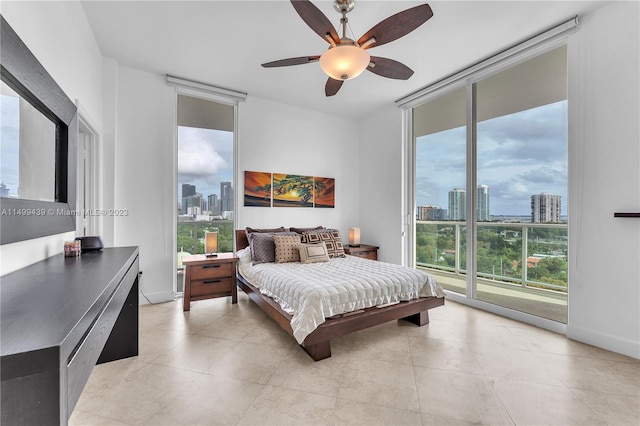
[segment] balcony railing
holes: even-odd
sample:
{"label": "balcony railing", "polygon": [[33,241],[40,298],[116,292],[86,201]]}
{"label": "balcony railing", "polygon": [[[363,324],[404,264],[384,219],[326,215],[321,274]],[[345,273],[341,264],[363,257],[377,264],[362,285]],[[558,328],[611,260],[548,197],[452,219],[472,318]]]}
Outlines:
{"label": "balcony railing", "polygon": [[[526,288],[551,291],[567,294],[567,255],[568,249],[567,224],[550,224],[487,222],[477,222],[477,249],[476,260],[477,278],[484,281]],[[461,276],[466,276],[466,223],[453,221],[418,221],[416,225],[416,265]]]}

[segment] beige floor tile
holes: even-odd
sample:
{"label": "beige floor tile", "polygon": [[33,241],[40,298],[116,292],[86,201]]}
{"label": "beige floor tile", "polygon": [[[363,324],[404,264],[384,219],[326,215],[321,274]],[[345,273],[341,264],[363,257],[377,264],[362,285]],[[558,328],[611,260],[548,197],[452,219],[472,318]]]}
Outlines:
{"label": "beige floor tile", "polygon": [[86,412],[76,409],[72,414],[68,421],[69,426],[127,426],[127,423],[121,422],[111,419],[99,416],[92,413]]}
{"label": "beige floor tile", "polygon": [[596,392],[577,390],[573,390],[573,393],[596,413],[601,418],[609,425],[617,425],[621,426],[625,425],[634,426],[640,425],[640,398],[632,396],[626,396]]}
{"label": "beige floor tile", "polygon": [[192,371],[205,373],[217,362],[219,362],[238,342],[230,340],[197,335],[188,335],[185,339],[176,346],[168,351],[160,355],[152,361],[154,363]]}
{"label": "beige floor tile", "polygon": [[337,399],[333,424],[334,426],[348,425],[422,425],[422,421],[421,414],[416,412],[400,410],[395,408],[369,403],[357,402],[350,400]]}
{"label": "beige floor tile", "polygon": [[337,397],[340,389],[344,382],[347,371],[347,366],[346,362],[349,357],[343,356],[331,357],[316,363],[303,351],[296,348],[294,353],[282,362],[270,378],[268,384],[277,387],[308,392],[333,397]]}
{"label": "beige floor tile", "polygon": [[275,346],[240,342],[209,368],[208,373],[213,375],[241,380],[252,383],[262,384],[266,384],[277,369],[282,363],[288,352],[286,348],[282,348]]}
{"label": "beige floor tile", "polygon": [[237,424],[241,419],[264,386],[231,379],[203,374],[186,390],[181,392],[145,422],[150,425],[190,425]]}
{"label": "beige floor tile", "polygon": [[134,425],[145,423],[163,409],[184,389],[180,388],[161,388],[136,380],[124,380],[108,388],[97,394],[82,395],[77,407],[80,410],[105,418]]}
{"label": "beige floor tile", "polygon": [[567,387],[573,389],[615,394],[629,396],[640,399],[640,363],[634,362],[620,362],[591,358],[562,355],[538,353],[533,354],[542,361],[546,368],[563,381]]}
{"label": "beige floor tile", "polygon": [[140,356],[96,366],[69,421],[71,425],[200,424],[423,424],[427,425],[512,424],[583,424],[640,425],[640,361],[566,339],[564,336],[451,302],[430,312],[431,323],[419,328],[404,321],[395,321],[332,340],[333,357],[316,363],[241,291],[237,305],[224,298],[193,302],[190,312],[182,312],[182,300],[140,307]]}
{"label": "beige floor tile", "polygon": [[493,381],[483,376],[427,368],[415,367],[417,389],[419,397],[421,411],[432,416],[449,418],[477,424],[504,425],[514,424],[499,399],[493,388]]}
{"label": "beige floor tile", "polygon": [[458,342],[433,339],[415,338],[410,338],[410,345],[413,364],[415,366],[432,368],[483,375],[483,372],[472,351],[462,343]]}
{"label": "beige floor tile", "polygon": [[414,368],[410,365],[404,365],[391,362],[355,359],[348,362],[346,377],[337,396],[342,399],[376,404],[408,411],[420,412],[414,376]]}
{"label": "beige floor tile", "polygon": [[255,399],[239,423],[241,425],[329,425],[333,423],[333,414],[336,403],[336,398],[310,393],[281,388],[267,385]]}
{"label": "beige floor tile", "polygon": [[565,387],[563,381],[549,369],[534,354],[529,351],[505,348],[501,348],[500,351],[494,351],[491,353],[473,353],[482,370],[487,377],[504,380],[513,381],[521,381],[551,385],[561,387]]}
{"label": "beige floor tile", "polygon": [[499,380],[493,384],[497,394],[516,424],[523,425],[598,425],[605,423],[570,390],[563,387],[556,387],[534,383],[514,382]]}

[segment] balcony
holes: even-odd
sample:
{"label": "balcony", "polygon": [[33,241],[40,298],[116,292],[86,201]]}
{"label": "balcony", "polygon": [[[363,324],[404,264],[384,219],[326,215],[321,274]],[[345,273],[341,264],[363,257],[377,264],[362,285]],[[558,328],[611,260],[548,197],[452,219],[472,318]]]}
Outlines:
{"label": "balcony", "polygon": [[[568,244],[566,224],[547,224],[486,222],[477,222],[477,256],[476,299],[481,300],[563,323],[567,322],[567,258]],[[416,266],[427,270],[434,275],[445,289],[462,294],[466,294],[466,223],[451,221],[418,221],[416,227]]]}

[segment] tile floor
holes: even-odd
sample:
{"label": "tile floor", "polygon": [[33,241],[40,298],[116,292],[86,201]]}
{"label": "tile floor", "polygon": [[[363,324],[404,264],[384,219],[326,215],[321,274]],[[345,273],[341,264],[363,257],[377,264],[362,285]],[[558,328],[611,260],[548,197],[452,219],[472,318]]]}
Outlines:
{"label": "tile floor", "polygon": [[431,323],[423,327],[396,321],[334,340],[331,358],[315,363],[289,337],[240,291],[238,305],[231,305],[228,298],[194,302],[190,312],[183,314],[181,301],[140,307],[140,356],[96,366],[70,419],[70,425],[179,425],[183,424],[294,425],[320,424],[451,425],[483,424],[640,425],[640,361],[566,339],[560,335],[448,301],[445,306],[431,310]]}

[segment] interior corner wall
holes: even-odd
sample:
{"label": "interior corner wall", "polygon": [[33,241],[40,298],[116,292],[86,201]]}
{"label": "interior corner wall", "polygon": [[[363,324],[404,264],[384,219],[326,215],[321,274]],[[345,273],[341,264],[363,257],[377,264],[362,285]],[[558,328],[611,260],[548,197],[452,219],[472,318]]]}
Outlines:
{"label": "interior corner wall", "polygon": [[[0,12],[7,21],[48,72],[72,101],[77,101],[81,107],[80,111],[98,127],[101,127],[102,104],[101,95],[102,91],[101,79],[102,56],[80,2],[46,2],[12,1],[2,0]],[[62,252],[64,242],[75,237],[75,232],[59,234],[0,246],[0,275],[4,275]]]}
{"label": "interior corner wall", "polygon": [[176,217],[174,156],[175,90],[166,84],[165,76],[108,63],[105,69],[105,77],[110,81],[104,86],[116,91],[105,96],[105,117],[110,114],[109,125],[113,130],[113,135],[105,135],[105,144],[109,151],[107,156],[112,158],[110,165],[113,169],[111,185],[112,192],[104,194],[114,202],[103,207],[118,213],[105,217],[113,226],[113,246],[138,246],[140,259],[140,303],[157,303],[174,299],[175,255],[174,231]]}
{"label": "interior corner wall", "polygon": [[569,107],[570,115],[569,168],[569,289],[567,337],[635,357],[640,359],[640,219],[614,218],[614,212],[640,212],[640,99],[640,63],[639,2],[615,2],[583,18],[579,29],[569,40]]}
{"label": "interior corner wall", "polygon": [[403,215],[403,166],[402,111],[391,103],[389,106],[359,122],[359,157],[360,161],[359,194],[361,239],[361,243],[379,246],[378,258],[383,261],[399,264],[403,264],[402,251],[404,226]]}
{"label": "interior corner wall", "polygon": [[[236,227],[308,227],[321,225],[338,229],[346,242],[349,228],[358,226],[359,208],[358,171],[363,162],[359,157],[357,125],[352,121],[341,117],[254,97],[250,93],[245,102],[239,102],[237,187],[234,193],[239,196]],[[255,207],[244,207],[243,202],[244,171],[252,171],[335,178],[335,208]]]}

